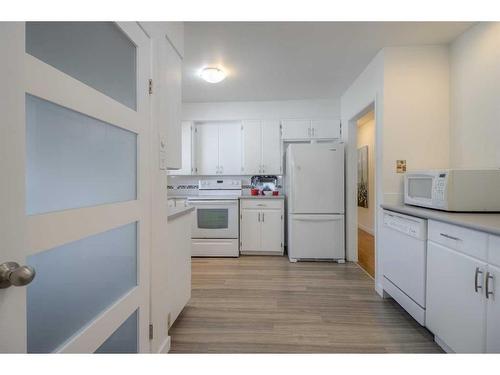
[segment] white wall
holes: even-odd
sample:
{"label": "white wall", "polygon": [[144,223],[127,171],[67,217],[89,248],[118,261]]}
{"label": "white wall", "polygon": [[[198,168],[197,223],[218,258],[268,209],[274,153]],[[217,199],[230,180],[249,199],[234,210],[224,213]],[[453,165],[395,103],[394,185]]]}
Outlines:
{"label": "white wall", "polygon": [[[374,119],[370,117],[367,121],[362,121],[363,119],[359,120],[358,124],[357,139],[357,147],[358,149],[364,146],[368,146],[368,208],[357,206],[358,216],[358,227],[363,230],[371,234],[374,234],[375,196],[374,172],[375,162],[374,156],[375,140],[375,123]],[[373,116],[373,111],[368,114]]]}
{"label": "white wall", "polygon": [[[341,97],[341,119],[343,126],[343,139],[347,143],[346,154],[346,259],[350,261],[357,261],[357,229],[358,225],[357,204],[357,146],[355,141],[357,137],[357,120],[367,111],[375,109],[375,145],[381,144],[382,127],[377,124],[382,124],[384,108],[383,101],[384,57],[384,51],[380,51],[351,85]],[[380,179],[376,179],[373,186],[375,197],[374,205],[378,204],[382,191]],[[374,158],[376,169],[381,164],[381,149],[379,149]]]}
{"label": "white wall", "polygon": [[449,115],[449,61],[448,48],[444,46],[420,46],[418,47],[394,47],[386,48],[377,55],[341,98],[341,115],[343,124],[349,124],[348,131],[345,135],[348,144],[347,197],[347,257],[351,260],[357,260],[357,250],[356,231],[357,227],[356,180],[356,121],[360,113],[364,111],[371,102],[375,102],[375,125],[376,199],[375,231],[376,235],[376,289],[381,294],[381,252],[379,236],[382,210],[378,206],[382,203],[401,202],[403,190],[402,184],[403,175],[395,173],[396,160],[401,159],[407,160],[409,169],[429,168],[440,168],[449,166],[449,136],[450,132]]}
{"label": "white wall", "polygon": [[451,166],[458,168],[500,168],[500,23],[480,23],[472,27],[453,42],[450,49],[451,63],[451,116],[452,120],[451,137]]}
{"label": "white wall", "polygon": [[383,161],[382,170],[384,202],[403,202],[403,174],[396,173],[396,159],[406,160],[408,170],[445,168],[449,167],[450,121],[449,110],[450,106],[449,93],[449,55],[447,46],[425,46],[421,47],[393,47],[384,49],[384,80]]}
{"label": "white wall", "polygon": [[200,103],[183,103],[183,120],[190,120],[199,121],[222,120],[261,119],[313,118],[328,117],[340,118],[340,101],[335,99],[317,99],[315,100],[266,101],[248,102],[222,102]]}

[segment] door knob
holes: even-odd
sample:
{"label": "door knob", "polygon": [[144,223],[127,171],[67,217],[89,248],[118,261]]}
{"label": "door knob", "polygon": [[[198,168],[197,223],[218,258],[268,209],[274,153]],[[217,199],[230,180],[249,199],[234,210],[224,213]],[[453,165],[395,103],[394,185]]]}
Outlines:
{"label": "door knob", "polygon": [[29,266],[21,266],[15,262],[6,262],[0,265],[0,289],[8,288],[13,285],[16,286],[24,286],[30,283],[34,278],[36,273],[33,267]]}

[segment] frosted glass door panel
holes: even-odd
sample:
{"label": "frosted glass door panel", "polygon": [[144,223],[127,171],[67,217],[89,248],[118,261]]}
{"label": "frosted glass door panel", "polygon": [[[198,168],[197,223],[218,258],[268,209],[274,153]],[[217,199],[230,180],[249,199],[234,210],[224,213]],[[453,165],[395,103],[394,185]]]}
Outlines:
{"label": "frosted glass door panel", "polygon": [[26,166],[26,208],[29,215],[82,207],[132,200],[136,200],[137,135],[134,133],[30,95],[26,95],[26,151],[27,155]]}
{"label": "frosted glass door panel", "polygon": [[127,106],[136,110],[136,47],[128,37],[112,22],[26,22],[26,52],[31,55]]}
{"label": "frosted glass door panel", "polygon": [[102,344],[94,353],[111,354],[121,354],[138,353],[138,321],[137,310]]}
{"label": "frosted glass door panel", "polygon": [[29,256],[26,262],[35,268],[37,275],[27,290],[27,309],[28,353],[45,353],[52,352],[90,322],[100,313],[137,285],[137,223],[133,223]]}

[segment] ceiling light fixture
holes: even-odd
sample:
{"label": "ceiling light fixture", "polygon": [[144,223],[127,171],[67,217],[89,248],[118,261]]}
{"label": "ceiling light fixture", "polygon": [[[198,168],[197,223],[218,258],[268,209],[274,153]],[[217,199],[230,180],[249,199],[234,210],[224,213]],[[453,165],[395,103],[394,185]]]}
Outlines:
{"label": "ceiling light fixture", "polygon": [[218,68],[214,67],[208,67],[203,69],[202,69],[200,73],[199,74],[201,78],[207,82],[212,83],[218,83],[225,79],[227,75],[224,71]]}

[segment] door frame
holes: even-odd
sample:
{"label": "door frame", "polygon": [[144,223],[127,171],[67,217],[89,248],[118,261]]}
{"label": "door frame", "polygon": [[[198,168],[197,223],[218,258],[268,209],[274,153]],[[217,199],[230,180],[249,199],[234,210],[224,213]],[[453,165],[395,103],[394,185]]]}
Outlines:
{"label": "door frame", "polygon": [[[377,231],[379,219],[379,206],[383,200],[381,172],[382,170],[382,149],[381,144],[382,140],[381,133],[380,110],[378,107],[377,95],[368,102],[362,106],[358,112],[347,121],[347,134],[343,134],[342,136],[346,143],[346,257],[348,261],[358,262],[358,225],[357,200],[357,121],[369,112],[373,110],[375,122],[374,139],[375,147],[374,154],[375,158],[374,169],[374,187],[375,191],[374,212],[374,232],[375,282],[378,276],[380,262],[377,241]],[[381,294],[381,290],[376,284],[375,289]]]}

